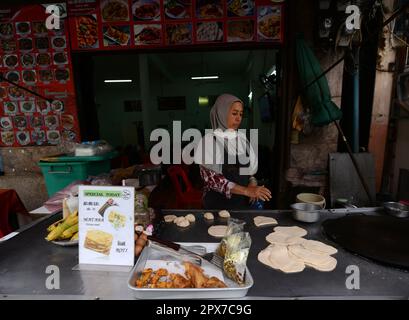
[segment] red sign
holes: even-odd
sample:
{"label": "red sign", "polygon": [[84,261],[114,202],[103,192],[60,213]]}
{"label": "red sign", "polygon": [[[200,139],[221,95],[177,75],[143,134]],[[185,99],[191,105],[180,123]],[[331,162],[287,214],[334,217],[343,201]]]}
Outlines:
{"label": "red sign", "polygon": [[67,20],[61,20],[60,29],[48,30],[45,23],[48,16],[43,5],[26,5],[19,7],[0,9],[0,71],[5,78],[31,90],[53,101],[52,102],[42,99],[5,81],[0,82],[0,146],[7,146],[11,147],[39,145],[59,145],[63,140],[80,141],[75,94],[75,89],[73,81]]}

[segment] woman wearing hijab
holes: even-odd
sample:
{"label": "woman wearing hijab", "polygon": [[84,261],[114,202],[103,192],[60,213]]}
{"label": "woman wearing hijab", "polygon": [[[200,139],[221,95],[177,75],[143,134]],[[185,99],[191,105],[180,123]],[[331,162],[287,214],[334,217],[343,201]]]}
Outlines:
{"label": "woman wearing hijab", "polygon": [[[271,197],[271,192],[263,186],[257,186],[257,181],[252,175],[256,173],[257,169],[257,158],[251,145],[244,134],[238,131],[242,121],[243,115],[243,102],[236,97],[229,94],[222,94],[216,101],[211,111],[210,116],[213,132],[204,137],[195,152],[195,162],[200,165],[200,173],[204,183],[204,187],[203,204],[205,209],[249,209],[252,202],[256,200],[270,201]],[[241,155],[249,159],[249,165],[244,166],[240,160]]]}

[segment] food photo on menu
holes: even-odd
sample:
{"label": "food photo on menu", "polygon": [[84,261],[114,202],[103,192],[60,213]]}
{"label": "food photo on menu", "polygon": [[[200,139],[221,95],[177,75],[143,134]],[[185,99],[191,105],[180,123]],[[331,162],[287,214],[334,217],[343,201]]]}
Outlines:
{"label": "food photo on menu", "polygon": [[117,25],[113,26],[109,25],[105,25],[103,28],[104,44],[105,47],[112,46],[125,46],[129,45],[130,41],[130,26],[119,26]]}
{"label": "food photo on menu", "polygon": [[250,41],[254,40],[255,36],[254,20],[235,20],[231,21],[227,21],[227,38],[228,42],[239,42]]}
{"label": "food photo on menu", "polygon": [[96,15],[87,15],[85,16],[80,16],[75,18],[76,36],[77,40],[77,44],[79,48],[88,49],[97,48],[99,47],[98,34],[98,25]]}
{"label": "food photo on menu", "polygon": [[257,29],[258,39],[261,41],[268,41],[281,40],[281,6],[261,6],[257,8]]}
{"label": "food photo on menu", "polygon": [[101,3],[101,13],[102,21],[105,22],[124,22],[129,21],[129,10],[128,1],[126,0],[102,0]]}
{"label": "food photo on menu", "polygon": [[161,17],[161,12],[160,1],[158,0],[133,0],[132,9],[132,13],[134,21],[159,21]]}
{"label": "food photo on menu", "polygon": [[190,0],[164,0],[164,10],[166,19],[187,19],[191,18],[192,5],[192,1]]}
{"label": "food photo on menu", "polygon": [[171,45],[175,45],[188,44],[192,43],[192,27],[190,23],[181,23],[179,24],[174,24],[166,25],[166,40],[167,44]]}
{"label": "food photo on menu", "polygon": [[197,24],[196,33],[196,41],[199,42],[215,42],[222,41],[224,33],[223,32],[223,23],[221,22],[215,22],[211,21],[213,22],[201,22]]}
{"label": "food photo on menu", "polygon": [[162,43],[162,26],[159,24],[153,24],[139,25],[139,24],[134,26],[135,44],[136,45],[158,45]]}
{"label": "food photo on menu", "polygon": [[223,1],[219,0],[200,0],[196,1],[196,17],[199,19],[214,19],[223,18],[224,14],[223,3]]}
{"label": "food photo on menu", "polygon": [[227,0],[227,15],[230,17],[238,17],[253,16],[255,12],[255,0]]}

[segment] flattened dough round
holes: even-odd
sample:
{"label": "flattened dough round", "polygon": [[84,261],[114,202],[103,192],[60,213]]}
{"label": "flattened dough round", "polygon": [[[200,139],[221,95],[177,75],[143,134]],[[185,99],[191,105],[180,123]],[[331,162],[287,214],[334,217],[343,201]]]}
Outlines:
{"label": "flattened dough round", "polygon": [[174,215],[166,215],[165,217],[164,215],[164,219],[166,223],[170,223],[174,222],[174,220],[178,217]]}
{"label": "flattened dough round", "polygon": [[219,212],[219,216],[222,218],[228,218],[230,217],[230,213],[226,210],[223,210]]}
{"label": "flattened dough round", "polygon": [[193,214],[189,214],[184,217],[191,223],[195,222],[196,220],[195,216]]}
{"label": "flattened dough round", "polygon": [[258,216],[253,219],[254,220],[254,224],[258,227],[272,225],[277,225],[278,223],[276,219],[269,217],[262,216]]}
{"label": "flattened dough round", "polygon": [[313,240],[305,240],[301,243],[303,247],[314,252],[315,251],[320,253],[324,253],[328,255],[332,255],[337,253],[338,251],[337,249],[331,246],[325,244],[321,242]]}
{"label": "flattened dough round", "polygon": [[306,265],[311,267],[319,271],[324,272],[330,272],[334,270],[336,268],[337,264],[337,260],[334,258],[330,256],[328,256],[328,258],[326,261],[319,265],[317,265],[306,263]]}
{"label": "flattened dough round", "polygon": [[258,256],[258,260],[262,263],[274,269],[279,270],[286,273],[296,273],[301,272],[306,268],[303,262],[290,256],[286,246],[278,245],[271,245],[260,252]]}
{"label": "flattened dough round", "polygon": [[184,228],[189,226],[190,224],[190,222],[186,219],[182,219],[184,220],[180,220],[177,224],[177,226]]}
{"label": "flattened dough round", "polygon": [[296,237],[303,237],[307,235],[307,231],[299,227],[295,226],[291,227],[278,227],[274,228],[274,231],[288,234],[289,236]]}
{"label": "flattened dough round", "polygon": [[227,226],[222,225],[218,225],[216,226],[211,226],[208,230],[209,235],[210,235],[217,238],[223,238],[226,234],[227,230]]}
{"label": "flattened dough round", "polygon": [[209,212],[208,212],[204,214],[204,218],[207,220],[214,220],[214,216],[213,213]]}
{"label": "flattened dough round", "polygon": [[290,254],[301,260],[306,264],[313,265],[322,265],[328,262],[328,259],[330,256],[324,253],[321,253],[314,251],[309,250],[304,247],[300,244],[295,244],[297,245],[290,245],[288,248]]}
{"label": "flattened dough round", "polygon": [[299,237],[295,237],[291,235],[285,233],[279,232],[274,232],[269,234],[266,238],[267,241],[272,244],[285,245],[291,245],[300,244],[304,239]]}

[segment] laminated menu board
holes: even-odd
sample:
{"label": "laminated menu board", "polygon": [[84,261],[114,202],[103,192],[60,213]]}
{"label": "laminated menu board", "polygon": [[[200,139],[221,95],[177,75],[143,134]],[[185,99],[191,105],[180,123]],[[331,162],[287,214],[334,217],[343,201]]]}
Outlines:
{"label": "laminated menu board", "polygon": [[[67,19],[61,19],[60,29],[47,30],[45,22],[48,15],[45,9],[46,5],[37,4],[11,7],[0,7],[0,72],[5,78],[31,90],[51,100],[52,102],[40,98],[5,81],[0,82],[0,146],[12,147],[42,145],[59,145],[63,140],[76,141],[80,140],[76,105],[75,90],[72,75]],[[66,9],[65,4],[60,4],[62,13]]]}
{"label": "laminated menu board", "polygon": [[162,47],[183,45],[235,43],[248,42],[283,43],[283,11],[284,5],[267,0],[118,0],[67,0],[72,49],[80,51],[130,49],[152,47]]}
{"label": "laminated menu board", "polygon": [[79,264],[115,265],[120,266],[133,266],[134,260],[134,188],[126,187],[121,187],[79,186]]}

